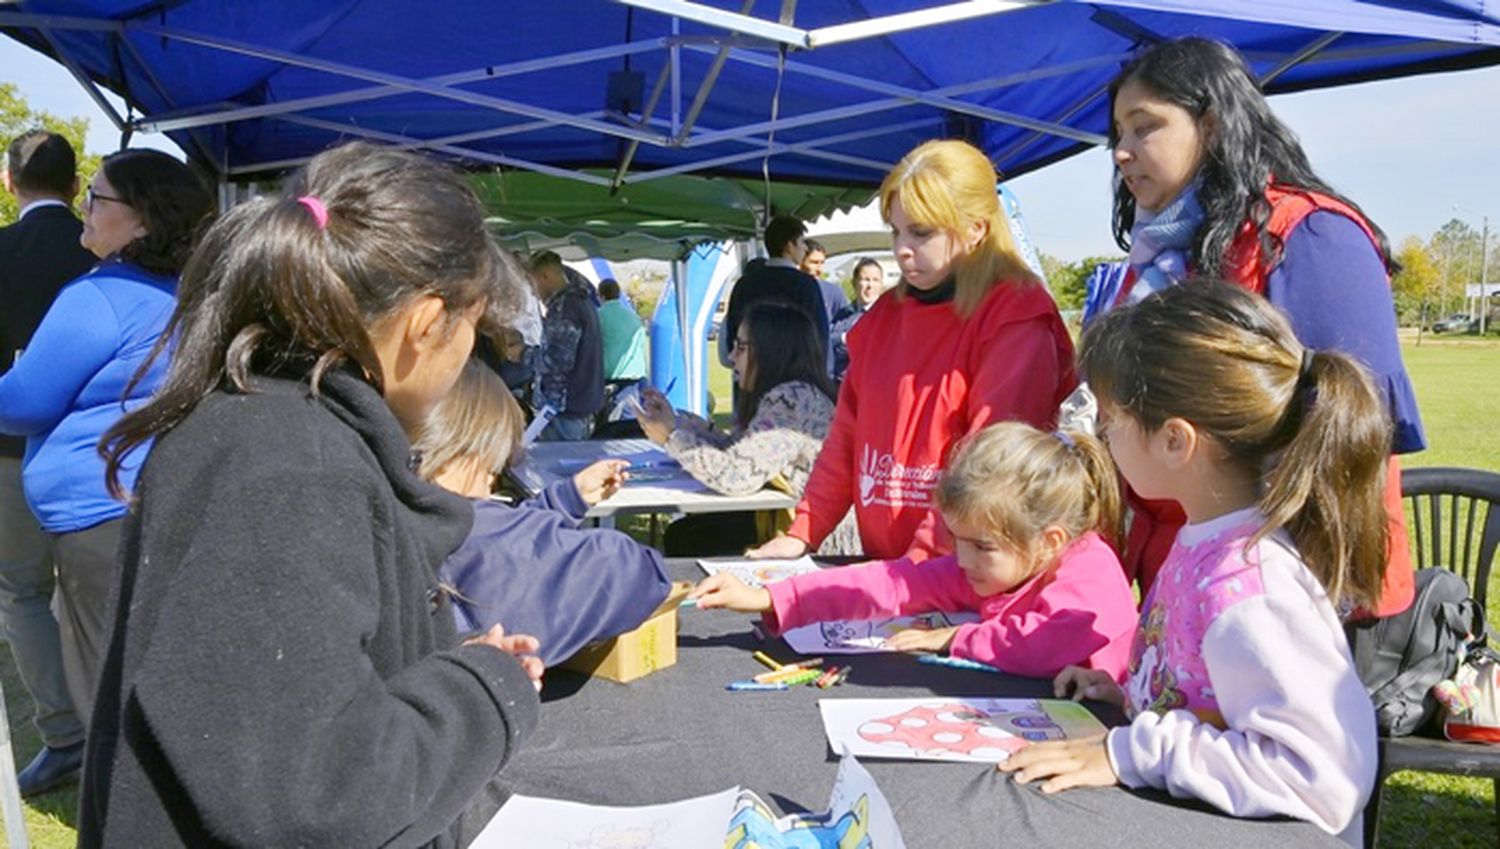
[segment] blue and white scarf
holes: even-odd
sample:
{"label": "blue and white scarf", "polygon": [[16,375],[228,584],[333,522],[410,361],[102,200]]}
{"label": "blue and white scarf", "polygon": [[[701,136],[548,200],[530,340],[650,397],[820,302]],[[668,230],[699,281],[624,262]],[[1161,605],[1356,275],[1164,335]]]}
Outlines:
{"label": "blue and white scarf", "polygon": [[1189,258],[1193,239],[1204,219],[1204,211],[1196,196],[1198,183],[1195,179],[1172,201],[1155,214],[1137,207],[1136,218],[1131,233],[1131,248],[1127,261],[1135,274],[1135,281],[1125,298],[1125,304],[1133,304],[1184,279],[1187,275]]}

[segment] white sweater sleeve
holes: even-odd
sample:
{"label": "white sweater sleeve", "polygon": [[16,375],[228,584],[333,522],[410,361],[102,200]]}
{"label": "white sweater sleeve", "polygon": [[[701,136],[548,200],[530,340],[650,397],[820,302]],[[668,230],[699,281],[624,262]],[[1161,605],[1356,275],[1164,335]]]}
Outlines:
{"label": "white sweater sleeve", "polygon": [[1267,570],[1267,594],[1232,606],[1211,625],[1203,640],[1203,657],[1228,731],[1203,722],[1189,711],[1145,712],[1108,735],[1108,754],[1117,774],[1126,786],[1163,788],[1174,796],[1199,798],[1235,816],[1286,815],[1315,823],[1327,832],[1358,840],[1360,814],[1373,786],[1377,754],[1373,709],[1354,668],[1332,609],[1319,589],[1315,599],[1297,578],[1275,568]]}

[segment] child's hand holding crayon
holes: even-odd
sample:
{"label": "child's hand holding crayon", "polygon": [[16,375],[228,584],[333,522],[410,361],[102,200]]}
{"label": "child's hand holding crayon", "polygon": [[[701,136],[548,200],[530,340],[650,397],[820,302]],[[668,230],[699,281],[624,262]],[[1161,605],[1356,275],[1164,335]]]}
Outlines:
{"label": "child's hand holding crayon", "polygon": [[1054,694],[1058,697],[1064,697],[1079,701],[1086,699],[1110,703],[1123,709],[1125,702],[1125,692],[1107,671],[1091,669],[1069,664],[1054,678]]}
{"label": "child's hand holding crayon", "polygon": [[772,609],[770,593],[763,588],[752,588],[733,575],[722,572],[711,576],[700,582],[688,596],[701,609],[721,608],[742,612],[764,613]]}
{"label": "child's hand holding crayon", "polygon": [[573,482],[584,502],[591,507],[618,492],[629,475],[625,470],[629,464],[627,460],[611,459],[593,463],[574,475]]}

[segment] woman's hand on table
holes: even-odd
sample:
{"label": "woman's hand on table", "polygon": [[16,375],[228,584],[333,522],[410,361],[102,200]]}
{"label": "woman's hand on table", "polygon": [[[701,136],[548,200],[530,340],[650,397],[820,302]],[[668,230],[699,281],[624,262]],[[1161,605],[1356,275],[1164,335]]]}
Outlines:
{"label": "woman's hand on table", "polygon": [[1010,773],[1017,784],[1025,784],[1038,779],[1047,779],[1041,786],[1042,792],[1049,794],[1074,787],[1101,786],[1113,786],[1119,782],[1109,761],[1105,741],[1106,735],[1102,733],[1081,738],[1034,743],[1016,752],[997,766],[1000,771]]}
{"label": "woman's hand on table", "polygon": [[1070,665],[1057,675],[1053,682],[1055,696],[1080,701],[1086,699],[1105,702],[1123,709],[1125,705],[1125,692],[1109,673],[1105,671]]}
{"label": "woman's hand on table", "polygon": [[591,508],[619,491],[628,476],[625,470],[629,464],[626,460],[610,459],[593,463],[573,476],[573,481],[578,492],[584,502]]}
{"label": "woman's hand on table", "polygon": [[772,609],[770,593],[763,588],[752,588],[733,575],[726,573],[718,573],[703,580],[689,593],[688,598],[695,600],[699,609],[720,608],[742,612],[762,613]]}
{"label": "woman's hand on table", "polygon": [[677,414],[665,396],[655,389],[647,388],[641,391],[641,403],[636,412],[636,418],[647,438],[658,444],[665,444],[677,425]]}
{"label": "woman's hand on table", "polygon": [[507,635],[502,625],[497,623],[484,633],[466,640],[463,645],[486,645],[516,657],[535,688],[540,692],[542,685],[542,677],[545,671],[545,664],[535,653],[540,649],[540,643],[535,637],[521,634]]}
{"label": "woman's hand on table", "polygon": [[955,625],[954,627],[934,628],[913,627],[904,629],[888,638],[887,643],[891,649],[904,652],[942,652],[948,649],[958,629]]}
{"label": "woman's hand on table", "polygon": [[795,559],[808,553],[809,547],[807,543],[795,537],[781,534],[758,547],[747,550],[745,556],[751,559]]}

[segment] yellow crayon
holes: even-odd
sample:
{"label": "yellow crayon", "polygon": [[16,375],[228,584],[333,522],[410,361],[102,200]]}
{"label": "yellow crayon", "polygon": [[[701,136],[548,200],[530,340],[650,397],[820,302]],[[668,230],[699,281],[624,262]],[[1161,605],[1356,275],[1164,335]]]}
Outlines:
{"label": "yellow crayon", "polygon": [[755,651],[752,656],[758,661],[772,670],[780,670],[784,666],[762,651]]}

